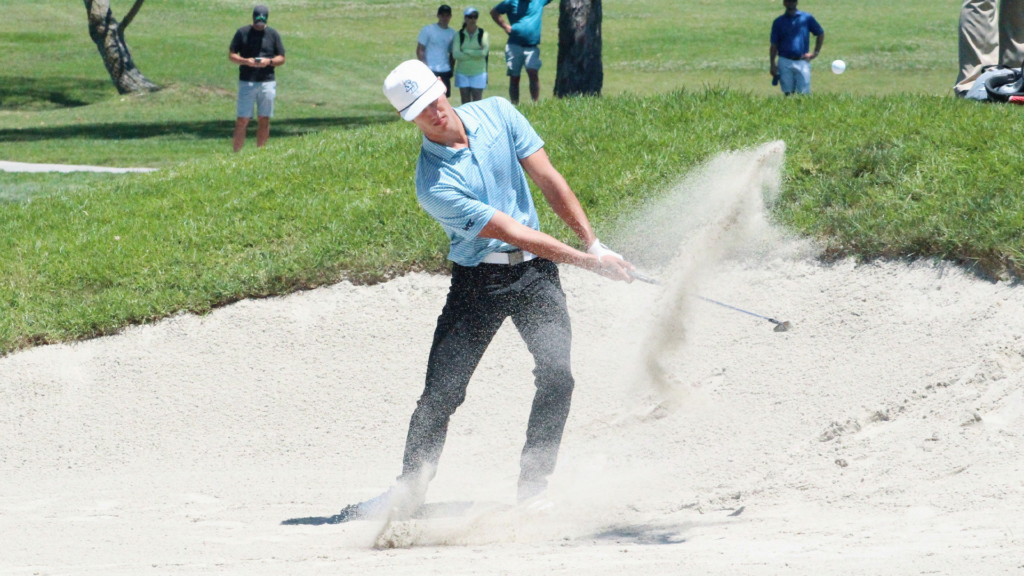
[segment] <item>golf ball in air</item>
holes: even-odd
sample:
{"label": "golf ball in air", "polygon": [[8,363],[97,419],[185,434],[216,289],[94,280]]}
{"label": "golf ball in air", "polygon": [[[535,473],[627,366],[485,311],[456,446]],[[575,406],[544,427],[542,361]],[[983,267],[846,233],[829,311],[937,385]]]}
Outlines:
{"label": "golf ball in air", "polygon": [[835,60],[831,66],[832,71],[836,74],[841,74],[845,71],[846,67],[846,63],[841,60]]}

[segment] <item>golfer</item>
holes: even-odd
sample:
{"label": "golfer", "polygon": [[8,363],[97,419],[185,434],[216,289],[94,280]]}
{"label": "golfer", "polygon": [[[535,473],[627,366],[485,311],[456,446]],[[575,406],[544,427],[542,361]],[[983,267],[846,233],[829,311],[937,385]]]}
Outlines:
{"label": "golfer", "polygon": [[279,33],[267,25],[269,10],[265,5],[256,5],[253,11],[253,23],[238,29],[231,42],[229,50],[229,61],[240,66],[236,124],[233,137],[233,149],[236,153],[243,147],[246,137],[246,131],[255,107],[258,118],[257,135],[257,147],[263,147],[269,139],[269,123],[272,116],[276,90],[275,68],[285,64],[285,50]]}
{"label": "golfer", "polygon": [[[453,109],[437,76],[419,61],[406,61],[394,69],[385,81],[384,92],[404,120],[414,122],[424,135],[416,171],[417,199],[426,212],[439,222],[450,238],[449,259],[453,261],[451,287],[436,327],[426,370],[426,385],[410,421],[401,474],[396,485],[380,497],[345,508],[340,515],[345,519],[372,518],[390,513],[392,518],[411,515],[422,505],[427,485],[434,474],[445,441],[449,419],[465,398],[467,385],[484,352],[505,318],[510,316],[535,360],[535,393],[520,463],[518,501],[527,501],[545,490],[548,476],[553,472],[574,385],[570,364],[571,327],[556,263],[570,263],[616,280],[631,281],[632,265],[599,243],[573,191],[549,161],[543,143],[528,121],[505,99],[489,98]],[[551,207],[589,249],[583,253],[539,231],[538,218],[525,175],[537,184]]]}
{"label": "golfer", "polygon": [[[798,0],[784,0],[785,13],[773,22],[770,41],[770,71],[773,78],[777,77],[783,93],[787,96],[794,94],[810,94],[811,68],[809,62],[818,57],[824,43],[824,31],[812,15],[797,9]],[[809,34],[816,35],[816,44],[813,52],[809,51]]]}
{"label": "golfer", "polygon": [[437,10],[438,23],[425,25],[419,33],[416,54],[418,60],[424,63],[437,75],[442,79],[446,90],[446,96],[451,94],[451,80],[453,76],[451,50],[452,43],[456,32],[449,26],[452,15],[451,7],[443,3]]}
{"label": "golfer", "polygon": [[[531,99],[536,102],[539,98],[539,70],[541,66],[539,42],[540,44],[543,9],[553,0],[503,0],[490,11],[491,17],[508,35],[505,51],[507,74],[509,78],[509,96],[513,104],[519,104],[521,70],[525,67],[528,76]],[[507,23],[502,15],[508,15]]]}

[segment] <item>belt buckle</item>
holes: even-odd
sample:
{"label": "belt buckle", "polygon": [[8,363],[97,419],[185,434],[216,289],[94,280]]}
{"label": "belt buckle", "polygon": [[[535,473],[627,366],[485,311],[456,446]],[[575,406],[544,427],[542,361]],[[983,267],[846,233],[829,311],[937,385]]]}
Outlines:
{"label": "belt buckle", "polygon": [[518,251],[508,253],[509,261],[509,265],[514,266],[523,263],[525,255],[523,251],[520,250]]}

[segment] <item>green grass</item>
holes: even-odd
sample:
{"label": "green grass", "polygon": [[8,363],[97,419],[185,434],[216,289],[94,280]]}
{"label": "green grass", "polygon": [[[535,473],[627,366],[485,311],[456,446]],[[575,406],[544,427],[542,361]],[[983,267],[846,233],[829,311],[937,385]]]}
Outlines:
{"label": "green grass", "polygon": [[[141,71],[166,89],[146,95],[118,96],[87,33],[83,5],[55,0],[7,0],[0,26],[0,48],[10,55],[0,76],[0,160],[160,167],[154,174],[119,176],[96,174],[0,174],[0,354],[32,344],[90,337],[185,310],[200,312],[241,298],[278,294],[347,278],[369,282],[414,269],[443,270],[446,238],[416,204],[411,181],[420,136],[412,126],[397,121],[379,89],[384,76],[397,62],[412,57],[418,28],[433,20],[436,0],[282,0],[272,5],[271,22],[285,40],[289,62],[281,70],[271,143],[266,149],[229,154],[237,70],[225,59],[230,36],[249,17],[252,2],[237,0],[169,0],[147,3],[126,34]],[[683,173],[717,152],[781,138],[788,143],[785,187],[774,215],[793,230],[822,240],[829,255],[936,256],[973,264],[988,272],[1024,272],[1020,112],[1016,107],[974,105],[948,98],[956,70],[956,26],[960,0],[803,0],[800,7],[816,15],[828,33],[822,60],[815,65],[812,98],[782,99],[767,77],[767,35],[781,3],[762,0],[618,0],[604,4],[605,98],[558,101],[550,98],[556,62],[557,6],[546,9],[541,104],[522,108],[547,142],[547,150],[574,188],[600,230],[613,230],[615,214],[628,214]],[[489,95],[504,95],[501,32],[485,21],[494,41]],[[548,210],[541,210],[543,228],[567,240],[569,233]],[[840,57],[850,65],[845,75],[827,73],[827,62]],[[131,2],[114,0],[114,12],[121,18]]]}
{"label": "green grass", "polygon": [[[0,214],[0,225],[7,232],[0,241],[0,325],[0,350],[113,332],[128,323],[148,321],[183,310],[201,311],[245,297],[277,294],[347,278],[366,282],[413,269],[442,270],[447,242],[440,229],[415,203],[412,176],[421,136],[410,123],[390,123],[303,137],[290,149],[192,162],[152,174],[131,176],[91,188],[66,191],[7,206]],[[947,98],[825,96],[785,99],[711,90],[644,97],[630,96],[546,102],[525,110],[599,229],[614,227],[612,215],[629,213],[684,172],[718,152],[783,138],[788,144],[786,183],[775,213],[780,221],[801,233],[822,239],[832,252],[879,256],[937,256],[976,263],[989,270],[1024,270],[1024,194],[1018,185],[1024,178],[1019,145],[1024,133],[1018,107],[982,106]],[[570,233],[544,208],[541,227],[568,241]]]}
{"label": "green grass", "polygon": [[[22,161],[165,167],[184,160],[228,152],[238,69],[227,61],[227,47],[234,30],[249,19],[251,0],[167,0],[146,3],[126,34],[140,70],[168,91],[139,97],[118,96],[87,33],[84,6],[64,0],[6,0],[0,26],[0,49],[11,55],[0,72],[0,158]],[[279,88],[271,147],[287,149],[294,135],[351,126],[354,118],[393,117],[381,92],[382,79],[397,62],[413,57],[418,28],[434,20],[437,0],[282,0],[272,4],[271,25],[280,31],[288,52],[288,62],[279,72]],[[782,12],[780,2],[760,0],[617,0],[604,3],[605,94],[651,94],[680,89],[698,89],[705,84],[723,85],[760,95],[776,95],[768,77],[768,35],[772,19]],[[956,72],[956,28],[959,0],[804,0],[800,7],[815,14],[826,29],[827,41],[813,79],[814,91],[822,93],[881,94],[897,92],[948,94]],[[543,38],[542,98],[550,98],[554,78],[557,48],[557,1],[546,9]],[[492,32],[491,85],[486,95],[506,94],[502,52],[504,35],[485,15],[483,26]],[[828,72],[827,63],[837,57],[849,62],[849,71],[840,77]],[[121,19],[132,3],[126,0],[113,0],[114,14]]]}

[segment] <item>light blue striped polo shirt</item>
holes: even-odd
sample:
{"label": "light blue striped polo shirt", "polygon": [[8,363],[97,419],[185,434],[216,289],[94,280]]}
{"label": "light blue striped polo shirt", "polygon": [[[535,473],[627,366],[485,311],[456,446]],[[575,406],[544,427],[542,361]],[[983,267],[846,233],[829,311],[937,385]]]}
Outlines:
{"label": "light blue striped polo shirt", "polygon": [[477,266],[488,253],[517,250],[513,246],[495,239],[479,238],[479,234],[497,211],[501,211],[527,227],[539,230],[539,221],[525,173],[519,162],[542,148],[544,144],[525,117],[508,101],[498,96],[463,105],[455,110],[465,127],[470,143],[469,148],[455,149],[434,143],[424,137],[416,171],[417,199],[423,209],[441,224],[450,239],[449,260],[464,266]]}

